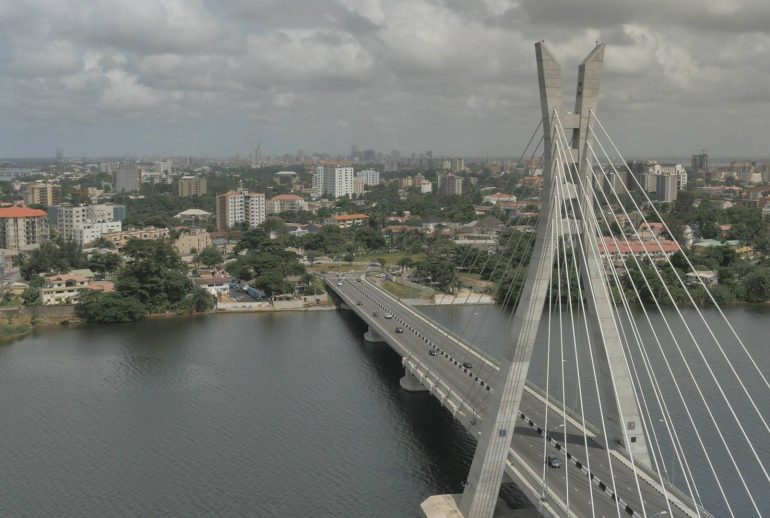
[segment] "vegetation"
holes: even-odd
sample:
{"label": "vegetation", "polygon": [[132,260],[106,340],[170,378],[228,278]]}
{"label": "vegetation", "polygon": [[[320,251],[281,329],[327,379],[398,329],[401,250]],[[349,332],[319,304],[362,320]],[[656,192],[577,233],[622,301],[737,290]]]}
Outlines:
{"label": "vegetation", "polygon": [[81,318],[89,322],[123,322],[137,320],[149,313],[175,312],[180,313],[199,312],[211,309],[214,304],[213,297],[204,290],[198,287],[185,275],[186,267],[173,247],[167,241],[157,240],[132,240],[123,248],[123,254],[128,257],[126,264],[119,268],[116,275],[116,291],[112,293],[85,290],[79,297],[78,311]]}

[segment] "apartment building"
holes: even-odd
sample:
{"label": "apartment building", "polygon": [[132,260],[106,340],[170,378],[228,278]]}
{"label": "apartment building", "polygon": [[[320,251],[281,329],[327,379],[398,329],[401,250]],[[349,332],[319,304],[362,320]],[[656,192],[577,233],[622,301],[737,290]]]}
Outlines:
{"label": "apartment building", "polygon": [[27,185],[24,197],[25,204],[28,206],[35,205],[45,207],[60,204],[62,191],[60,185],[54,184],[47,182],[38,182]]}
{"label": "apartment building", "polygon": [[132,239],[149,240],[160,240],[170,238],[169,230],[165,228],[158,228],[150,226],[142,229],[135,229],[116,232],[104,233],[101,237],[113,244],[115,249],[120,250]]}
{"label": "apartment building", "polygon": [[205,195],[207,192],[207,181],[205,177],[197,176],[182,176],[179,181],[178,190],[179,197],[189,197]]}
{"label": "apartment building", "polygon": [[0,208],[0,249],[16,251],[34,248],[44,241],[48,239],[47,213],[43,210],[20,207]]}
{"label": "apartment building", "polygon": [[245,190],[241,191],[231,191],[217,196],[217,226],[219,231],[224,231],[242,223],[246,223],[249,228],[254,228],[264,222],[266,218],[266,204],[265,195],[261,193],[254,193]]}
{"label": "apartment building", "polygon": [[272,214],[284,212],[296,212],[308,210],[307,202],[301,196],[293,194],[281,194],[270,198],[267,203],[267,213]]}
{"label": "apartment building", "polygon": [[324,220],[324,224],[337,226],[340,228],[349,228],[353,226],[367,224],[369,217],[364,214],[351,214],[349,215],[338,215],[329,217]]}

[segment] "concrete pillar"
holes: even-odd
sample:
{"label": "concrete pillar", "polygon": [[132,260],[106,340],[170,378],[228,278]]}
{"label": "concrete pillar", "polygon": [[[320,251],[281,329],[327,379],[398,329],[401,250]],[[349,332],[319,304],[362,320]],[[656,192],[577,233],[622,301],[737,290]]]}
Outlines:
{"label": "concrete pillar", "polygon": [[368,331],[364,333],[363,337],[366,342],[373,343],[382,343],[386,341],[377,333],[377,331],[369,325]]}
{"label": "concrete pillar", "polygon": [[405,376],[400,379],[400,384],[401,388],[409,392],[424,392],[429,390],[422,385],[417,377],[409,371],[405,371]]}

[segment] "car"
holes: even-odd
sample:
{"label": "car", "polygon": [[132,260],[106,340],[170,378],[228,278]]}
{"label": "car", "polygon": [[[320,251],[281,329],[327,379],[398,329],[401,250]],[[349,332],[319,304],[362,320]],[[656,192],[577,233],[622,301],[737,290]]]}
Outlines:
{"label": "car", "polygon": [[429,355],[432,356],[437,356],[438,353],[437,352],[435,349],[430,349],[429,351]]}
{"label": "car", "polygon": [[357,278],[356,281],[357,282],[362,282],[362,279],[361,278]]}
{"label": "car", "polygon": [[375,312],[372,313],[372,316],[376,318],[377,317],[379,317],[379,313],[375,311]]}
{"label": "car", "polygon": [[385,314],[385,319],[392,319],[393,317],[393,315],[389,312]]}
{"label": "car", "polygon": [[403,333],[403,328],[401,327],[396,327],[395,330],[395,332],[401,334],[399,333]]}
{"label": "car", "polygon": [[361,304],[362,306],[362,301],[358,300],[356,304],[360,306]]}
{"label": "car", "polygon": [[341,280],[337,282],[338,287],[339,286],[343,286],[344,284],[342,280]]}
{"label": "car", "polygon": [[560,468],[561,465],[559,460],[558,457],[552,456],[546,456],[546,462],[549,467],[554,468]]}
{"label": "car", "polygon": [[467,369],[471,369],[473,368],[473,364],[471,362],[467,361],[462,364],[463,368]]}

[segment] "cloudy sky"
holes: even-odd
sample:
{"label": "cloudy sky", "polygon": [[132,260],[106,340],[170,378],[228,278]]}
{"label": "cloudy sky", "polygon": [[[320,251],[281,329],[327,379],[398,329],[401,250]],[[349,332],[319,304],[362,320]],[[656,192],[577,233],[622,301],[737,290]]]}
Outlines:
{"label": "cloudy sky", "polygon": [[349,152],[350,144],[386,151],[505,156],[517,156],[537,123],[539,112],[533,42],[544,38],[565,67],[566,92],[573,92],[577,64],[599,39],[608,44],[599,113],[626,156],[685,156],[704,147],[713,155],[764,157],[770,155],[770,0],[0,0],[0,157],[52,156],[54,148],[63,147],[66,155],[248,155],[260,140],[264,153]]}

